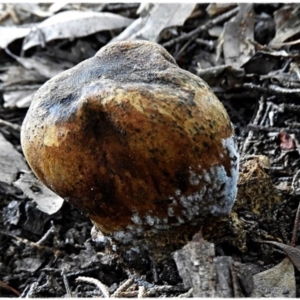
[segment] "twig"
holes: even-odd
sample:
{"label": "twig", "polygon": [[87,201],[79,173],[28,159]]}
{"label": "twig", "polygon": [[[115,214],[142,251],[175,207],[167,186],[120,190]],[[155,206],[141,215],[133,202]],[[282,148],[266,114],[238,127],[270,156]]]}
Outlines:
{"label": "twig", "polygon": [[[261,100],[259,102],[259,107],[257,111],[256,115],[253,121],[253,125],[258,125],[263,113],[263,110],[265,102],[262,97]],[[243,146],[242,151],[242,156],[244,156],[247,152],[249,148],[250,144],[251,145],[254,134],[255,133],[251,130],[250,130],[246,139]]]}
{"label": "twig", "polygon": [[195,37],[190,39],[184,44],[186,45],[183,45],[181,49],[174,55],[175,60],[177,61],[178,59],[186,49],[193,41],[195,38]]}
{"label": "twig", "polygon": [[300,39],[297,40],[289,42],[287,42],[279,44],[272,44],[271,47],[278,48],[285,46],[290,46],[295,45],[300,43]]}
{"label": "twig", "polygon": [[0,280],[0,287],[5,289],[9,290],[15,294],[15,295],[20,296],[20,292],[10,286],[4,282]]}
{"label": "twig", "polygon": [[[247,91],[243,91],[239,93],[228,92],[223,89],[219,87],[214,87],[212,86],[211,88],[213,91],[219,98],[229,100],[233,100],[238,99],[238,100],[247,98],[256,100],[257,98],[257,97],[253,92],[249,90]],[[197,74],[198,76],[200,75],[198,74]]]}
{"label": "twig", "polygon": [[239,12],[239,7],[236,7],[228,12],[221,15],[217,17],[212,20],[210,20],[206,23],[205,24],[198,27],[192,31],[175,38],[167,42],[162,45],[164,47],[170,47],[174,45],[179,42],[185,41],[192,38],[196,37],[201,32],[209,29],[216,25],[229,19],[235,15]]}
{"label": "twig", "polygon": [[90,283],[96,285],[98,288],[106,298],[110,298],[109,291],[106,285],[105,285],[98,280],[94,278],[86,277],[79,277],[75,279],[77,280],[75,281],[80,281]]}
{"label": "twig", "polygon": [[143,286],[139,286],[139,288],[137,298],[145,298],[146,296],[146,288]]}
{"label": "twig", "polygon": [[178,298],[188,298],[192,297],[193,293],[193,288],[189,288],[191,289],[185,293],[179,295]]}
{"label": "twig", "polygon": [[296,122],[294,122],[284,121],[284,123],[287,127],[292,128],[299,128],[300,127],[300,123]]}
{"label": "twig", "polygon": [[139,286],[143,285],[147,289],[154,287],[154,284],[148,282],[142,279],[138,278],[136,278],[135,281],[138,285]]}
{"label": "twig", "polygon": [[7,10],[10,15],[12,19],[15,24],[20,24],[20,21],[16,13],[13,5],[9,4],[7,4],[7,8],[8,8]]}
{"label": "twig", "polygon": [[65,273],[65,269],[63,269],[61,273],[65,287],[67,294],[68,297],[71,298],[72,298],[72,295],[69,284],[67,277]]}
{"label": "twig", "polygon": [[[298,232],[300,221],[300,202],[299,202],[294,223],[293,231],[292,236],[291,243],[290,241],[290,246],[295,247],[298,236]],[[292,187],[293,193],[297,195],[298,194],[300,193],[299,187],[300,183],[299,185],[300,170],[299,169],[295,175],[294,175],[292,183]]]}
{"label": "twig", "polygon": [[97,267],[88,268],[86,269],[72,272],[68,272],[66,275],[67,277],[71,277],[78,276],[89,273],[98,271],[103,267],[99,266]]}
{"label": "twig", "polygon": [[296,245],[297,238],[298,234],[298,230],[300,221],[300,201],[297,209],[297,210],[295,219],[294,224],[292,235],[292,240],[291,238],[290,246],[295,247]]}
{"label": "twig", "polygon": [[139,7],[139,3],[108,3],[110,4],[105,4],[105,9],[108,11],[117,11],[121,10],[136,9]]}
{"label": "twig", "polygon": [[277,92],[275,93],[286,94],[291,94],[300,93],[300,89],[299,88],[291,89],[280,87],[276,85],[269,85],[268,88],[272,91]]}
{"label": "twig", "polygon": [[28,292],[25,298],[35,298],[36,291],[38,287],[38,282],[33,282],[35,283],[32,283]]}
{"label": "twig", "polygon": [[258,92],[271,93],[271,91],[267,88],[263,87],[259,85],[256,85],[252,83],[244,83],[243,86],[245,89],[253,90],[257,90]]}
{"label": "twig", "polygon": [[[40,284],[45,276],[45,274],[46,273],[42,272],[35,283],[36,283],[35,294],[39,293],[41,290],[45,285],[41,286],[40,285]],[[46,283],[47,286],[50,286],[48,285],[50,284]]]}
{"label": "twig", "polygon": [[59,274],[61,273],[61,269],[52,268],[48,267],[44,267],[46,268],[42,268],[41,271],[46,272],[52,273],[55,274]]}
{"label": "twig", "polygon": [[0,17],[0,23],[6,20],[10,15],[10,13],[6,11],[7,12],[3,12],[3,13]]}
{"label": "twig", "polygon": [[298,78],[298,81],[300,81],[300,71],[298,65],[296,63],[292,62],[290,65],[292,70],[294,71]]}
{"label": "twig", "polygon": [[300,53],[298,53],[294,54],[280,51],[273,51],[269,50],[269,51],[260,50],[256,52],[257,55],[260,54],[276,57],[291,58],[298,58],[300,54]]}
{"label": "twig", "polygon": [[[292,181],[294,179],[291,177],[279,177],[277,178],[278,182],[288,182],[288,183]],[[272,171],[272,168],[271,169]]]}
{"label": "twig", "polygon": [[283,104],[279,104],[278,107],[279,112],[291,111],[292,112],[300,112],[300,105],[291,104],[281,103]]}
{"label": "twig", "polygon": [[286,152],[282,152],[281,154],[272,160],[272,164],[275,165],[273,164],[277,164],[282,160],[283,160],[286,155]]}
{"label": "twig", "polygon": [[0,86],[0,91],[3,92],[10,91],[14,91],[37,90],[42,86],[37,84],[35,85],[17,85],[9,86],[2,84]]}
{"label": "twig", "polygon": [[9,236],[24,244],[29,245],[29,246],[37,248],[37,249],[46,251],[53,252],[55,256],[58,256],[62,254],[62,251],[57,249],[53,249],[49,247],[37,244],[37,243],[27,240],[29,239],[21,238],[19,237],[9,233],[2,231],[0,231],[0,233],[4,235]]}
{"label": "twig", "polygon": [[28,284],[23,291],[21,295],[19,295],[19,298],[25,298],[30,288],[30,287]]}
{"label": "twig", "polygon": [[[251,130],[256,131],[273,132],[278,132],[285,131],[288,130],[284,127],[273,127],[263,126],[251,124],[248,125],[248,126]],[[300,132],[300,128],[296,128],[298,127],[294,128],[289,128],[288,131],[290,133],[298,133]]]}
{"label": "twig", "polygon": [[196,38],[195,41],[197,44],[206,46],[207,47],[211,50],[213,50],[215,47],[215,42],[212,40],[206,40],[198,38]]}
{"label": "twig", "polygon": [[121,293],[125,291],[132,285],[133,281],[134,280],[130,278],[128,279],[118,287],[118,289],[110,296],[113,297],[119,297]]}
{"label": "twig", "polygon": [[164,285],[160,286],[154,286],[154,287],[149,289],[146,294],[147,297],[154,296],[159,293],[166,292],[185,292],[186,290],[185,288],[176,286],[167,285]]}
{"label": "twig", "polygon": [[6,126],[16,131],[20,132],[21,128],[21,126],[17,124],[12,123],[8,121],[1,119],[0,120],[0,127],[1,125]]}
{"label": "twig", "polygon": [[54,225],[52,219],[51,222],[51,227],[49,229],[40,240],[35,243],[39,245],[40,245],[44,243],[52,234],[55,230],[56,229]]}
{"label": "twig", "polygon": [[300,93],[300,89],[298,88],[291,89],[287,88],[280,87],[276,85],[270,85],[267,87],[261,87],[261,86],[250,83],[244,83],[243,86],[244,88],[249,89],[256,90],[260,92],[268,93],[284,94],[296,94]]}
{"label": "twig", "polygon": [[[266,102],[266,106],[263,117],[261,118],[260,123],[260,124],[264,124],[265,123],[267,118],[271,119],[270,118],[270,114],[269,116],[270,109],[273,107],[273,103],[271,102]],[[270,123],[272,122],[270,119]],[[272,113],[272,110],[271,111]],[[272,116],[271,117],[272,119]],[[272,125],[271,126],[272,128]]]}
{"label": "twig", "polygon": [[241,298],[243,297],[243,293],[242,292],[238,281],[238,277],[237,273],[236,268],[234,265],[234,263],[231,263],[229,269],[230,267],[230,272],[232,284],[233,296],[235,298]]}
{"label": "twig", "polygon": [[120,297],[127,298],[134,298],[132,297],[136,298],[138,295],[138,291],[126,291],[121,293],[120,292]]}
{"label": "twig", "polygon": [[300,171],[299,169],[293,177],[292,184],[292,188],[293,192],[295,195],[299,195],[300,193]]}

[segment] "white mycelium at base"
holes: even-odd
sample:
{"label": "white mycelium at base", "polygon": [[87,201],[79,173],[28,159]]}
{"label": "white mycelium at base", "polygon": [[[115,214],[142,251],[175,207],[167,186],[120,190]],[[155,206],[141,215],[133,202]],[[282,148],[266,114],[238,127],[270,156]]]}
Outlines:
{"label": "white mycelium at base", "polygon": [[[110,237],[114,240],[126,244],[131,242],[133,236],[143,236],[144,228],[150,226],[149,232],[155,233],[170,229],[170,228],[179,226],[188,222],[196,223],[204,215],[217,215],[228,214],[231,210],[235,200],[237,192],[238,171],[239,159],[239,155],[236,148],[233,137],[222,140],[224,152],[223,155],[230,158],[231,165],[229,175],[226,171],[223,165],[212,165],[208,170],[202,170],[199,164],[196,171],[190,168],[190,183],[195,186],[199,186],[199,190],[189,195],[185,195],[178,189],[169,197],[170,203],[167,209],[168,216],[173,219],[176,218],[176,222],[171,223],[168,218],[159,219],[151,210],[144,216],[140,216],[134,211],[132,215],[132,225],[128,225],[126,229],[115,232]],[[177,207],[181,207],[181,215],[175,214]],[[198,176],[197,172],[202,174]]]}

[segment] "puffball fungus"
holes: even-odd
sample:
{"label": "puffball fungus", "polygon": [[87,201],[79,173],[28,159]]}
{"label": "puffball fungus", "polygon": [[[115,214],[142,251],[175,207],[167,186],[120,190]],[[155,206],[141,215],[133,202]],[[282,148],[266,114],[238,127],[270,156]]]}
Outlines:
{"label": "puffball fungus", "polygon": [[207,85],[198,77],[180,68],[170,54],[160,45],[146,41],[125,41],[110,43],[97,52],[95,56],[56,76],[47,82],[38,90],[25,118],[22,128],[21,141],[25,157],[36,176],[48,187],[87,215],[102,233],[114,240],[124,243],[148,233],[154,235],[159,232],[174,229],[178,232],[190,224],[196,225],[208,215],[228,214],[233,206],[237,191],[238,168],[239,158],[235,145],[233,127],[223,106]]}

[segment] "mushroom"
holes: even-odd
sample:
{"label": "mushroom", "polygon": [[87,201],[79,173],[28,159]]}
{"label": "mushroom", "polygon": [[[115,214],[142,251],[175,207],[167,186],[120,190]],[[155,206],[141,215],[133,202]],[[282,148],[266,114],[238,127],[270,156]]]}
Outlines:
{"label": "mushroom", "polygon": [[37,92],[22,125],[21,142],[25,157],[36,176],[48,187],[87,215],[104,235],[121,244],[127,244],[144,237],[160,236],[176,242],[177,237],[183,234],[192,234],[199,230],[202,220],[210,215],[229,214],[234,203],[237,191],[239,156],[235,147],[233,127],[224,107],[204,81],[189,72],[179,68],[172,56],[161,45],[146,41],[123,41],[111,43],[99,50],[95,56],[60,74],[47,81]]}

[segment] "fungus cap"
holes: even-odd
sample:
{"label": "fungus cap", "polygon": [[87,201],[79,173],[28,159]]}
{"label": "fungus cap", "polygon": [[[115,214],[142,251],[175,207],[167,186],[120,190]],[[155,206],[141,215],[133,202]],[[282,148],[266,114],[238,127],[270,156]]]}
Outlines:
{"label": "fungus cap", "polygon": [[238,168],[239,156],[236,149],[232,124],[223,106],[204,81],[198,77],[178,67],[171,55],[160,45],[146,41],[125,41],[112,43],[102,48],[95,56],[56,76],[45,83],[37,92],[25,118],[22,128],[21,141],[25,157],[36,176],[47,186],[87,215],[103,233],[111,236],[116,240],[125,242],[135,235],[180,227],[189,222],[197,222],[209,214],[217,215],[229,213],[234,203],[237,190]]}

